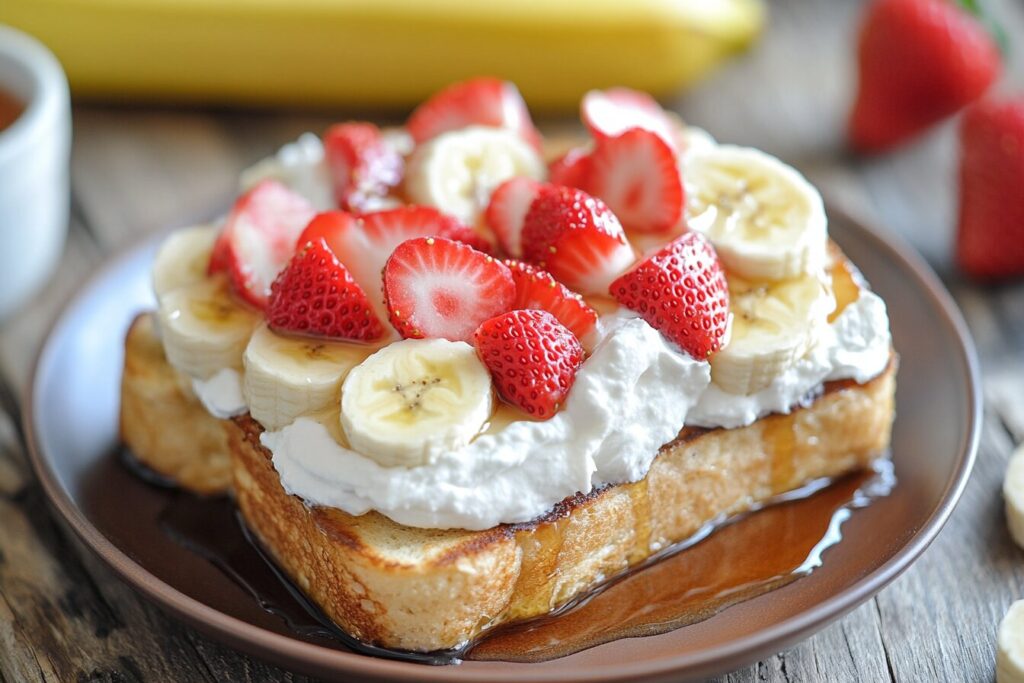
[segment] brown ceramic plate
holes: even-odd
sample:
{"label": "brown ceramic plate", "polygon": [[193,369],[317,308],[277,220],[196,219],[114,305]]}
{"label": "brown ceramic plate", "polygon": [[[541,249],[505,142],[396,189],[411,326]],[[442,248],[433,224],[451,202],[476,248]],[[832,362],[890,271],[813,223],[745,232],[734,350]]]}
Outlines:
{"label": "brown ceramic plate", "polygon": [[126,470],[115,458],[122,336],[135,312],[153,307],[148,274],[156,240],[131,250],[103,269],[69,306],[55,326],[39,357],[25,420],[33,465],[55,509],[94,551],[125,580],[169,612],[213,638],[289,668],[330,679],[458,681],[543,681],[684,680],[727,671],[792,645],[858,605],[897,577],[932,541],[949,516],[969,476],[977,444],[980,406],[975,356],[963,322],[953,302],[930,269],[909,249],[843,216],[832,215],[831,234],[889,305],[895,346],[901,353],[893,452],[897,485],[891,494],[854,513],[843,527],[843,540],[825,552],[823,565],[804,578],[729,608],[704,621],[662,635],[616,641],[545,663],[470,662],[438,667],[376,658],[330,647],[292,629],[283,619],[262,609],[252,597],[207,560],[171,539],[160,524],[183,495],[146,484]]}

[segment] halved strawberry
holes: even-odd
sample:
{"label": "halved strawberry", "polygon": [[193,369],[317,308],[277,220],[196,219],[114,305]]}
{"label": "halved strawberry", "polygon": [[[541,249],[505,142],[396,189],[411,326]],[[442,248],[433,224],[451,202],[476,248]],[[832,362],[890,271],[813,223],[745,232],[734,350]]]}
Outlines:
{"label": "halved strawberry", "polygon": [[577,338],[548,312],[539,310],[515,310],[485,321],[473,334],[473,343],[481,360],[492,374],[494,385],[503,399],[536,417],[547,419],[554,415],[569,393],[583,360],[583,350]]}
{"label": "halved strawberry", "polygon": [[436,93],[414,110],[407,122],[407,129],[417,144],[421,143],[445,132],[475,125],[480,125],[512,129],[533,146],[540,148],[540,136],[533,124],[524,101],[514,83],[491,77],[479,77],[451,85]]}
{"label": "halved strawberry", "polygon": [[540,183],[530,178],[520,176],[509,179],[497,187],[492,194],[485,215],[487,223],[496,237],[500,246],[507,254],[517,257],[522,255],[521,233],[524,219],[529,208],[541,185]]}
{"label": "halved strawberry", "polygon": [[327,165],[332,178],[336,200],[342,209],[356,211],[367,211],[378,207],[381,200],[402,181],[404,166],[403,157],[391,146],[386,144],[378,127],[370,123],[350,122],[335,125],[329,128],[323,137]]}
{"label": "halved strawberry", "polygon": [[508,310],[515,296],[515,286],[508,268],[501,262],[464,244],[440,237],[413,238],[398,246],[385,265],[383,276],[384,299],[391,323],[404,338],[445,338],[451,340],[468,340],[476,328],[485,320]]}
{"label": "halved strawberry", "polygon": [[474,230],[462,224],[456,219],[431,207],[417,206],[406,206],[398,208],[357,216],[339,211],[321,213],[314,218],[298,240],[300,244],[319,237],[324,239],[337,257],[348,269],[366,293],[377,312],[382,318],[386,316],[383,300],[381,274],[387,260],[398,245],[407,240],[416,237],[441,236],[482,246],[487,244]]}
{"label": "halved strawberry", "polygon": [[383,333],[383,327],[371,309],[365,293],[331,251],[322,238],[305,243],[273,282],[267,309],[267,323],[274,330],[337,339],[348,339],[367,342],[379,339]]}
{"label": "halved strawberry", "polygon": [[589,178],[584,187],[591,194],[602,199],[615,213],[627,229],[639,232],[661,232],[677,226],[683,217],[684,193],[681,175],[674,150],[656,134],[637,127],[618,136],[599,140],[590,160]]}
{"label": "halved strawberry", "polygon": [[296,239],[316,212],[306,199],[275,180],[264,180],[239,197],[236,201],[215,244],[209,267],[210,272],[227,271],[236,292],[244,299],[258,308],[265,308],[272,282],[295,251]]}
{"label": "halved strawberry", "polygon": [[586,93],[581,101],[580,117],[595,139],[616,137],[633,128],[641,128],[657,134],[671,147],[675,148],[676,124],[672,119],[653,97],[646,93],[622,87],[616,87],[603,90],[592,90]]}
{"label": "halved strawberry", "polygon": [[635,255],[627,240],[619,220],[603,202],[578,189],[544,184],[540,189],[529,210],[523,224],[522,241],[525,258],[547,270],[557,279],[576,291],[586,294],[606,294],[609,283],[634,262]]}
{"label": "halved strawberry", "polygon": [[548,170],[549,176],[549,182],[553,184],[579,188],[585,187],[589,179],[590,169],[590,157],[592,150],[588,147],[577,147],[570,150],[549,164]]}
{"label": "halved strawberry", "polygon": [[703,360],[721,348],[727,327],[729,297],[726,279],[717,255],[710,242],[701,233],[689,232],[678,238],[613,282],[609,290],[613,297],[625,307],[637,312],[645,321],[696,359]]}
{"label": "halved strawberry", "polygon": [[581,295],[572,291],[559,282],[549,273],[533,265],[520,261],[509,259],[504,262],[510,269],[516,288],[516,296],[511,308],[515,310],[544,310],[552,314],[578,338],[582,340],[594,330],[598,316],[597,312],[584,301]]}

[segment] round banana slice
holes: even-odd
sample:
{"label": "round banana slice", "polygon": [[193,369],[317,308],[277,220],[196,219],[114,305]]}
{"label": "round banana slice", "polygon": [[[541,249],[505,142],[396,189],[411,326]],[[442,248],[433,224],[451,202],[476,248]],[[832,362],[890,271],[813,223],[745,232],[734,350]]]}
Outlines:
{"label": "round banana slice", "polygon": [[320,410],[338,402],[341,382],[350,370],[365,359],[374,349],[367,345],[277,335],[263,323],[254,332],[245,349],[243,393],[251,415],[268,430],[278,430],[289,424],[299,416]]}
{"label": "round banana slice", "polygon": [[718,143],[710,133],[703,129],[692,125],[683,125],[676,134],[678,147],[680,151],[680,161],[688,158],[711,150],[716,147]]}
{"label": "round banana slice", "polygon": [[703,233],[711,240],[727,269],[746,278],[762,280],[782,280],[816,272],[822,268],[826,260],[827,222],[821,195],[803,176],[777,159],[758,150],[728,145],[718,145],[687,157],[684,167],[688,223],[690,227]]}
{"label": "round banana slice", "polygon": [[212,250],[217,237],[217,227],[212,225],[203,225],[177,230],[164,240],[156,254],[152,270],[152,282],[154,291],[158,299],[174,289],[197,282],[205,278]]}
{"label": "round banana slice", "polygon": [[173,289],[160,299],[158,309],[161,335],[167,357],[173,367],[197,379],[207,379],[223,368],[241,368],[243,353],[250,336],[260,319],[258,314],[233,300],[228,290],[227,278],[221,275]]}
{"label": "round banana slice", "polygon": [[440,452],[457,449],[467,444],[483,427],[493,412],[493,396],[490,374],[469,344],[441,339],[408,339],[393,343],[378,351],[350,371],[342,386],[341,421],[344,432],[353,448],[385,466],[415,466],[428,463]]}
{"label": "round banana slice", "polygon": [[1024,445],[1018,447],[1010,459],[1005,475],[1003,486],[1003,492],[1007,522],[1012,537],[1017,545],[1024,549]]}
{"label": "round banana slice", "polygon": [[546,168],[537,151],[511,130],[480,126],[474,126],[445,133],[418,147],[411,158],[406,173],[406,189],[413,203],[431,205],[471,226],[477,225],[482,211],[486,208],[493,190],[505,180],[514,176],[524,176],[540,180],[545,177]]}
{"label": "round banana slice", "polygon": [[827,330],[827,317],[835,306],[834,295],[819,276],[806,276],[785,281],[752,283],[736,276],[729,276],[731,325],[730,338],[725,347],[710,358],[712,381],[726,392],[741,395],[752,394],[770,385],[773,380],[803,357]]}
{"label": "round banana slice", "polygon": [[996,671],[996,683],[1024,683],[1024,600],[1017,600],[1009,608],[999,626],[997,640]]}

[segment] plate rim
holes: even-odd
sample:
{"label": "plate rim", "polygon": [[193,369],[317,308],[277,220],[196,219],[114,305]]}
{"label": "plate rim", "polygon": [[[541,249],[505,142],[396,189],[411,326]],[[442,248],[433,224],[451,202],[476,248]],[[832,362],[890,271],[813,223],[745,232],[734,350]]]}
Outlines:
{"label": "plate rim", "polygon": [[[897,234],[886,233],[830,203],[826,212],[871,241],[873,249],[886,251],[915,277],[955,340],[968,392],[967,431],[958,446],[954,469],[935,508],[915,534],[879,567],[847,588],[794,616],[746,636],[699,652],[658,658],[654,660],[558,672],[530,671],[528,666],[518,666],[510,671],[473,670],[472,679],[492,683],[510,683],[514,681],[612,681],[645,679],[677,673],[689,676],[732,670],[770,651],[777,651],[806,638],[853,609],[890,584],[919,558],[946,524],[962,495],[977,456],[983,407],[977,353],[962,312],[931,266]],[[33,364],[30,380],[23,393],[21,422],[29,461],[51,507],[75,533],[118,577],[166,612],[213,638],[261,659],[381,680],[451,681],[463,678],[450,667],[431,667],[336,650],[275,633],[222,612],[174,588],[143,568],[101,533],[69,497],[39,445],[35,416],[37,385],[59,334],[70,323],[71,313],[108,274],[155,245],[169,230],[137,240],[106,260],[64,305],[48,330]]]}

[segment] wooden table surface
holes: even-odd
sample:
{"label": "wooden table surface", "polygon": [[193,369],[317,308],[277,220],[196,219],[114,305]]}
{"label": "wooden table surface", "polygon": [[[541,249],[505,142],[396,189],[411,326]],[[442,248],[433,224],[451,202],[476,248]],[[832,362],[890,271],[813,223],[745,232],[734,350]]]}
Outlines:
{"label": "wooden table surface", "polygon": [[[1024,595],[1024,556],[1012,543],[1004,523],[1000,488],[1007,457],[1024,435],[1024,282],[983,289],[963,281],[949,266],[956,201],[954,176],[957,156],[955,123],[946,124],[919,143],[877,160],[856,160],[842,151],[840,130],[850,96],[853,73],[851,58],[857,3],[789,0],[773,3],[770,25],[759,46],[674,104],[687,120],[707,128],[720,140],[759,146],[803,170],[835,205],[903,237],[924,253],[954,293],[976,338],[984,374],[986,405],[980,454],[965,496],[937,541],[911,569],[879,595],[799,646],[722,677],[718,681],[992,681],[996,625],[1011,601]],[[51,517],[38,485],[26,466],[18,424],[19,404],[36,350],[58,310],[79,285],[107,256],[152,232],[219,214],[231,200],[240,170],[306,130],[317,131],[352,112],[322,114],[120,107],[79,104],[74,110],[73,197],[72,222],[63,261],[49,285],[25,311],[0,325],[0,681],[241,681],[306,680],[225,648],[172,620],[120,582]],[[1008,0],[997,6],[1011,37],[1024,38],[1024,7]],[[1018,44],[1001,90],[1024,90],[1023,48]]]}

